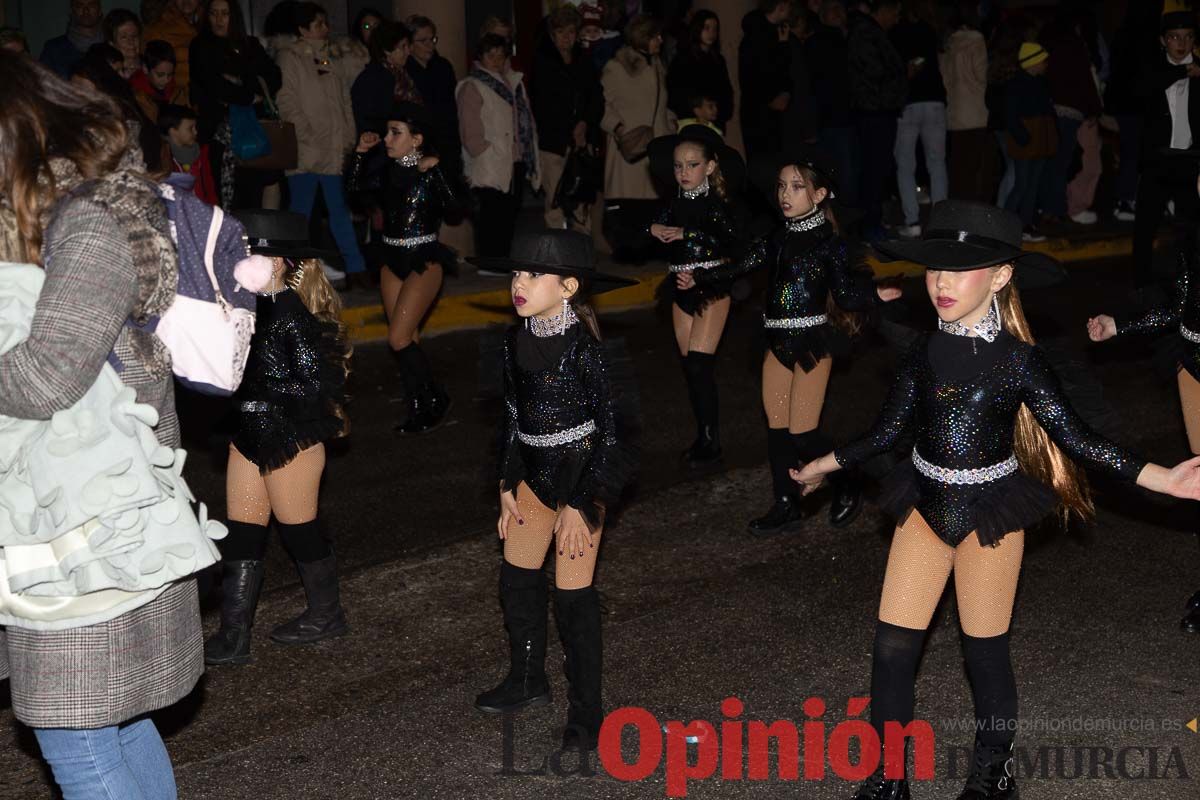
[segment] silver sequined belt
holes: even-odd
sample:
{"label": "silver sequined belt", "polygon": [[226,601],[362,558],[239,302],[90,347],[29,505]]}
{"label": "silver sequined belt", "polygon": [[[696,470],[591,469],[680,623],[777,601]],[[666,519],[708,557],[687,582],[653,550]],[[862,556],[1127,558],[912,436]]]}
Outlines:
{"label": "silver sequined belt", "polygon": [[396,238],[385,236],[382,237],[382,241],[386,244],[394,247],[411,248],[437,241],[438,234],[434,233],[425,235],[407,238]]}
{"label": "silver sequined belt", "polygon": [[528,434],[518,431],[518,438],[521,443],[535,447],[553,447],[579,440],[595,432],[597,428],[593,419],[572,428],[549,434]]}
{"label": "silver sequined belt", "polygon": [[240,405],[240,410],[244,412],[253,413],[265,413],[274,410],[275,404],[265,401],[243,401]]}
{"label": "silver sequined belt", "polygon": [[704,269],[709,269],[715,267],[720,266],[725,262],[719,259],[709,261],[688,263],[684,264],[673,264],[669,266],[669,272],[674,273]]}
{"label": "silver sequined belt", "polygon": [[769,318],[764,315],[763,320],[764,327],[770,329],[800,329],[813,327],[824,324],[828,321],[828,316],[824,314],[794,318],[778,319]]}
{"label": "silver sequined belt", "polygon": [[916,470],[926,477],[943,483],[957,485],[971,485],[987,483],[1011,474],[1018,470],[1018,461],[1015,454],[1002,462],[981,468],[965,469],[953,469],[935,465],[923,459],[914,448],[912,455],[912,460]]}
{"label": "silver sequined belt", "polygon": [[1180,334],[1186,339],[1194,343],[1200,344],[1200,333],[1195,332],[1181,325],[1179,326]]}

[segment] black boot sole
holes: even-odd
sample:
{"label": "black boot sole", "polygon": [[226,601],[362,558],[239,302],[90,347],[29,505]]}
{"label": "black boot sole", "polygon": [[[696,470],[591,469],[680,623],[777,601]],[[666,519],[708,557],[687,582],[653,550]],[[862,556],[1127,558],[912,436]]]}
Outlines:
{"label": "black boot sole", "polygon": [[270,636],[271,641],[277,644],[288,646],[299,646],[316,643],[322,641],[343,636],[350,632],[350,626],[346,625],[341,628],[325,632],[311,638],[301,639],[285,639],[277,638],[273,633]]}
{"label": "black boot sole", "polygon": [[863,503],[860,497],[856,502],[847,516],[839,521],[835,521],[831,512],[830,517],[830,524],[836,529],[847,527],[855,521],[862,511]]}
{"label": "black boot sole", "polygon": [[251,656],[248,654],[244,656],[238,656],[230,658],[220,659],[211,659],[205,656],[204,661],[206,666],[235,666],[249,664],[252,660]]}
{"label": "black boot sole", "polygon": [[505,706],[488,706],[475,703],[474,707],[481,712],[489,714],[501,714],[510,713],[524,709],[541,707],[549,705],[551,701],[549,693],[540,695],[512,704]]}
{"label": "black boot sole", "polygon": [[804,525],[804,519],[800,518],[772,527],[756,527],[751,524],[747,526],[747,530],[755,537],[766,538],[784,534],[797,532]]}

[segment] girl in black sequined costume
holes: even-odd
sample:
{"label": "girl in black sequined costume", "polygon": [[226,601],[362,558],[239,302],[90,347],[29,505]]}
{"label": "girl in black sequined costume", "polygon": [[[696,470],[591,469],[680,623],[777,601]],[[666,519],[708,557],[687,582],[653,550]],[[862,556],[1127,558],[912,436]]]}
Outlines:
{"label": "girl in black sequined costume", "polygon": [[[768,425],[767,437],[774,503],[765,515],[750,522],[750,530],[757,535],[772,534],[794,526],[802,517],[795,485],[788,478],[788,468],[828,451],[830,444],[818,428],[832,362],[829,345],[831,318],[854,330],[858,321],[839,312],[863,312],[900,295],[897,288],[876,287],[870,271],[860,268],[853,248],[835,229],[826,207],[832,186],[831,171],[815,153],[803,152],[781,158],[773,186],[784,221],[780,228],[755,242],[741,262],[683,275],[680,286],[695,285],[703,291],[760,268],[769,270],[763,321],[768,345],[763,361],[762,398]],[[860,506],[857,484],[843,476],[834,479],[834,495],[830,510],[831,522],[838,527],[851,523]]]}
{"label": "girl in black sequined costume", "polygon": [[335,557],[318,519],[319,486],[325,463],[325,441],[347,434],[344,390],[350,352],[340,318],[341,302],[316,260],[322,254],[306,245],[308,223],[302,214],[257,209],[240,213],[253,254],[270,257],[271,283],[258,299],[256,326],[242,382],[234,398],[238,424],[230,448],[227,475],[228,536],[221,544],[224,572],[220,629],[205,643],[205,661],[210,664],[240,664],[249,661],[251,627],[263,579],[268,525],[273,514],[285,545],[296,561],[309,606],[301,616],[272,630],[271,639],[284,644],[309,643],[345,633],[349,629],[340,603]]}
{"label": "girl in black sequined costume", "polygon": [[590,291],[604,291],[634,282],[597,273],[591,238],[573,231],[553,229],[516,237],[510,259],[488,258],[473,259],[481,268],[514,270],[510,288],[515,308],[525,322],[508,332],[504,357],[506,417],[502,437],[499,536],[504,541],[500,591],[511,656],[510,671],[502,683],[477,697],[475,707],[489,713],[505,713],[550,702],[545,672],[547,588],[542,566],[551,543],[557,542],[555,565],[555,614],[566,658],[565,670],[569,683],[569,709],[562,747],[595,748],[603,715],[601,701],[601,641],[599,599],[592,582],[607,509],[616,501],[630,472],[630,458],[619,439],[606,361],[594,314],[585,299]]}
{"label": "girl in black sequined costume", "polygon": [[730,300],[726,281],[711,287],[704,293],[695,287],[683,288],[683,275],[717,267],[737,256],[740,249],[740,228],[730,201],[739,189],[740,181],[734,178],[744,172],[738,153],[723,144],[718,134],[706,126],[689,125],[676,134],[653,140],[648,150],[652,171],[678,194],[667,203],[649,229],[650,234],[668,246],[673,297],[672,316],[675,337],[683,363],[689,396],[697,424],[697,438],[683,456],[693,466],[720,460],[718,393],[715,377],[715,356],[729,312]]}
{"label": "girl in black sequined costume", "polygon": [[[1015,269],[1037,268],[1036,255],[1021,252],[1021,221],[1013,214],[982,204],[947,201],[934,206],[924,240],[879,244],[886,254],[927,265],[926,287],[939,315],[939,332],[919,337],[905,358],[878,421],[867,436],[812,461],[793,476],[809,490],[825,476],[893,448],[907,432],[916,442],[910,458],[886,479],[881,505],[899,519],[885,576],[874,648],[871,695],[872,721],[883,741],[886,723],[910,724],[914,714],[913,689],[922,641],[950,573],[954,572],[959,616],[978,729],[972,771],[960,800],[1011,800],[1017,797],[1012,752],[1018,705],[1007,636],[1023,553],[1024,529],[1056,509],[1088,516],[1093,508],[1078,463],[1174,496],[1200,499],[1200,457],[1169,470],[1139,459],[1090,430],[1073,410],[1040,348],[1035,346],[1011,278]],[[878,771],[855,795],[863,800],[898,800],[909,797],[900,747],[886,756],[887,776]]]}
{"label": "girl in black sequined costume", "polygon": [[[1193,455],[1200,455],[1200,252],[1193,247],[1190,255],[1181,252],[1178,258],[1176,279],[1172,298],[1166,306],[1151,309],[1137,316],[1118,318],[1102,314],[1088,320],[1088,333],[1092,341],[1101,342],[1116,336],[1143,333],[1170,333],[1169,355],[1177,368],[1178,389],[1189,446]],[[1185,617],[1181,621],[1181,628],[1188,633],[1200,633],[1200,589],[1188,601]]]}
{"label": "girl in black sequined costume", "polygon": [[461,203],[438,164],[437,156],[423,154],[433,148],[428,136],[434,125],[426,109],[413,103],[404,102],[394,105],[386,122],[386,135],[382,141],[377,133],[364,131],[350,160],[346,181],[348,191],[375,193],[384,213],[384,232],[375,254],[384,267],[381,271],[381,293],[388,324],[388,341],[399,368],[408,406],[405,418],[396,429],[403,434],[427,432],[444,422],[451,400],[434,377],[428,358],[419,345],[419,327],[440,292],[444,274],[456,270],[455,252],[437,240],[444,216],[457,211]]}

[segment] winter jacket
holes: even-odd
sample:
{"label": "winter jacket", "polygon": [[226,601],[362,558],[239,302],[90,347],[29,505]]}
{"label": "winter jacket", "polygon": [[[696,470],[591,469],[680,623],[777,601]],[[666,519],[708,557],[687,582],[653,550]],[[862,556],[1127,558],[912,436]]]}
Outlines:
{"label": "winter jacket", "polygon": [[536,122],[540,149],[562,156],[573,143],[573,129],[579,121],[587,122],[589,138],[598,142],[600,120],[603,114],[603,93],[597,71],[582,47],[575,45],[570,65],[565,63],[550,38],[546,37],[542,42],[536,55],[531,85],[531,105]]}
{"label": "winter jacket", "polygon": [[847,37],[837,28],[822,25],[817,28],[813,34],[805,43],[805,56],[814,93],[817,129],[847,127],[851,124],[850,113],[850,84]]}
{"label": "winter jacket", "polygon": [[1025,146],[1030,142],[1031,132],[1026,121],[1041,118],[1055,119],[1055,111],[1045,76],[1033,76],[1024,70],[1020,70],[1006,85],[1005,98],[1006,129],[1018,145]]}
{"label": "winter jacket", "polygon": [[191,42],[198,34],[197,28],[180,13],[173,4],[169,4],[156,22],[146,26],[142,34],[142,43],[160,39],[167,42],[175,49],[176,61],[175,82],[183,97],[188,98],[190,85],[189,49]]}
{"label": "winter jacket", "polygon": [[[198,114],[197,127],[201,141],[209,141],[219,125],[227,119],[229,105],[253,105],[255,96],[262,96],[263,91],[260,79],[265,83],[272,96],[277,95],[281,87],[281,72],[255,37],[247,36],[240,48],[234,48],[227,39],[202,34],[192,41],[189,51],[192,73],[190,101]],[[266,111],[259,102],[259,116]]]}
{"label": "winter jacket", "polygon": [[946,93],[947,113],[947,129],[953,131],[980,129],[987,127],[988,119],[988,108],[986,102],[988,57],[985,39],[981,33],[975,30],[963,29],[953,33],[948,39],[945,50],[938,58]]}
{"label": "winter jacket", "polygon": [[717,51],[699,52],[690,47],[682,47],[672,61],[667,73],[668,96],[671,109],[680,117],[689,117],[693,115],[691,100],[695,94],[704,94],[716,102],[718,109],[717,123],[723,127],[732,116],[734,100],[732,86],[724,57]]}
{"label": "winter jacket", "polygon": [[631,164],[622,157],[614,133],[618,125],[623,125],[623,134],[641,126],[652,126],[655,137],[675,132],[675,115],[670,111],[665,84],[665,69],[657,55],[648,63],[646,57],[631,47],[625,46],[605,65],[602,76],[605,104],[605,112],[600,126],[609,136],[605,157],[604,192],[606,198],[653,199],[657,197],[651,177],[647,157]]}
{"label": "winter jacket", "polygon": [[298,167],[288,174],[311,173],[326,175],[342,175],[345,154],[357,139],[346,71],[355,67],[344,59],[340,46],[297,39],[282,47],[277,55],[277,62],[282,75],[282,85],[277,100],[281,117],[295,125],[298,148]]}
{"label": "winter jacket", "polygon": [[938,40],[937,35],[933,28],[922,20],[900,22],[891,32],[889,37],[903,60],[903,71],[907,75],[907,65],[917,58],[924,59],[908,83],[906,103],[931,102],[946,102],[946,93],[939,65]]}
{"label": "winter jacket", "polygon": [[1090,52],[1085,41],[1073,31],[1044,35],[1042,43],[1050,55],[1046,77],[1054,104],[1073,110],[1084,118],[1096,117],[1102,113],[1103,108],[1092,67]]}
{"label": "winter jacket", "polygon": [[[512,185],[514,163],[522,160],[518,139],[516,111],[512,105],[484,82],[469,75],[460,82],[456,91],[459,107],[460,134],[463,144],[462,153],[465,177],[473,188],[491,188],[507,193]],[[523,96],[528,100],[522,74],[510,69],[505,75],[490,73],[492,77],[505,82],[517,97]],[[535,191],[540,187],[539,148],[535,122],[532,142],[534,166],[526,175]]]}
{"label": "winter jacket", "polygon": [[848,41],[848,58],[851,107],[858,111],[876,112],[885,111],[899,111],[905,104],[908,90],[906,65],[884,30],[873,17],[864,14],[851,29]]}
{"label": "winter jacket", "polygon": [[[1146,74],[1141,87],[1141,96],[1146,110],[1142,139],[1142,163],[1144,167],[1158,161],[1169,154],[1173,124],[1166,92],[1176,82],[1187,77],[1187,65],[1173,65],[1164,53],[1160,53],[1158,59],[1146,68]],[[1188,86],[1188,115],[1192,138],[1191,151],[1200,151],[1200,79],[1190,79]]]}

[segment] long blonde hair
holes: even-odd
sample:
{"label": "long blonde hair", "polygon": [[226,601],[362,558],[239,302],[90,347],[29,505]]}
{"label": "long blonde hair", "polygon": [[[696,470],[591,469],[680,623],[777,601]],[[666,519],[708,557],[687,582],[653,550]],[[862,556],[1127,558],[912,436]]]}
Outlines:
{"label": "long blonde hair", "polygon": [[[293,260],[285,258],[282,278],[296,293],[309,311],[319,320],[336,326],[336,340],[342,351],[342,368],[348,378],[353,349],[349,342],[347,329],[341,317],[343,304],[340,296],[330,283],[318,259]],[[338,437],[344,437],[349,433],[350,423],[343,406],[339,405],[333,411],[343,425]]]}
{"label": "long blonde hair", "polygon": [[[1085,521],[1094,516],[1094,506],[1086,477],[1082,469],[1067,457],[1035,419],[1028,407],[1022,404],[1018,412],[1014,438],[1014,449],[1021,469],[1026,475],[1051,486],[1060,499],[1059,514],[1064,525],[1072,514]],[[997,293],[997,298],[1002,326],[1018,339],[1032,345],[1035,341],[1024,314],[1018,291],[1011,281]]]}

